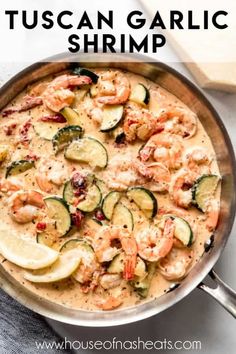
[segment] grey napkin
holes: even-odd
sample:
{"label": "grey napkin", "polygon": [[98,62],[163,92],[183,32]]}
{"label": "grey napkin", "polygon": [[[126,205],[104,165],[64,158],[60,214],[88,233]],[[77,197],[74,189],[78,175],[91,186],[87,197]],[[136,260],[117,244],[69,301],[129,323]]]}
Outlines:
{"label": "grey napkin", "polygon": [[23,354],[46,353],[54,353],[61,354],[69,353],[69,351],[57,349],[37,349],[35,342],[44,342],[42,341],[50,342],[54,341],[58,343],[62,343],[62,339],[57,336],[44,320],[44,318],[19,304],[2,291],[0,289],[0,354]]}

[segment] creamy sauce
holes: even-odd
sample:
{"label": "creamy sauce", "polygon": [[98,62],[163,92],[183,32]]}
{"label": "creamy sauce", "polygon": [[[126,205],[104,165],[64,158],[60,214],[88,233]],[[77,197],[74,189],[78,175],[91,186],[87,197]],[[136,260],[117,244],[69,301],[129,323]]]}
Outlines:
{"label": "creamy sauce", "polygon": [[[85,294],[81,291],[80,284],[71,278],[54,284],[35,284],[24,280],[24,270],[1,258],[2,265],[16,280],[41,297],[60,304],[76,309],[97,310],[92,292]],[[29,152],[28,148],[15,144],[16,134],[8,136],[4,133],[4,128],[8,123],[17,121],[16,133],[22,124],[31,119],[32,124],[41,117],[49,114],[49,110],[42,105],[25,112],[13,114],[0,120],[0,143],[9,145],[10,151],[7,160],[1,165],[1,177],[4,177],[6,168],[12,161],[23,159]],[[86,135],[94,137],[102,142],[107,149],[110,161],[115,156],[130,153],[135,159],[142,143],[138,141],[131,144],[120,145],[114,144],[114,139],[111,135],[100,132],[96,123],[86,115],[85,108],[91,99],[87,94],[84,100],[75,102],[74,106],[79,112],[85,122],[84,127]],[[143,83],[150,91],[150,102],[147,108],[157,115],[163,107],[175,105],[182,107],[190,112],[189,108],[167,91],[141,76],[126,72],[132,88],[138,83]],[[52,147],[52,143],[37,136],[31,126],[29,133],[31,138],[30,151],[44,159],[53,166],[55,159],[61,161],[69,178],[72,168],[88,170],[92,169],[86,164],[81,164],[66,160],[62,152],[55,157]],[[204,251],[204,243],[211,237],[211,232],[207,230],[203,213],[192,207],[186,211],[192,223],[197,225],[197,231],[192,248],[194,252],[194,259],[192,266],[198,261]],[[36,239],[34,223],[20,224],[13,221],[9,215],[6,197],[3,193],[0,200],[1,218],[11,229],[15,229],[18,233]],[[209,154],[215,156],[211,141],[199,120],[197,124],[197,133],[190,139],[183,139],[184,149],[194,146],[201,146],[208,150]],[[157,271],[151,285],[148,298],[141,301],[148,301],[165,293],[173,283],[167,280]],[[122,202],[129,207],[134,216],[134,233],[141,227],[147,227],[149,222],[135,204],[129,202],[126,198],[122,198]],[[127,283],[123,280],[123,307],[133,306],[140,303],[140,298]],[[16,177],[26,183],[29,189],[39,189],[35,181],[35,169],[33,168]],[[82,228],[71,238],[91,232],[95,232],[101,227],[89,219]],[[155,193],[159,207],[173,208],[174,204],[170,199],[168,194]],[[26,92],[22,92],[8,107],[20,104]],[[219,174],[217,163],[214,157],[211,167],[211,173]],[[106,171],[96,170],[96,176],[103,181]],[[53,194],[62,195],[63,185],[59,188],[55,187]],[[103,290],[97,289],[96,294],[103,294]],[[217,193],[218,201],[220,197],[220,189]],[[100,75],[101,70],[94,70]],[[114,289],[113,294],[120,292]],[[105,191],[109,190],[104,186]],[[64,243],[63,238],[60,243]],[[47,77],[46,81],[51,80]]]}

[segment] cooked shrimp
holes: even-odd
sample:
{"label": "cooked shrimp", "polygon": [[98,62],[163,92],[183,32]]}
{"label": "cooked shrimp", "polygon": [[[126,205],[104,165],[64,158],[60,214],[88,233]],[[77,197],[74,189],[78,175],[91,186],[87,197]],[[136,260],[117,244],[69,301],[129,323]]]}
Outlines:
{"label": "cooked shrimp", "polygon": [[85,282],[82,284],[81,285],[81,289],[84,294],[86,294],[91,291],[94,292],[97,287],[98,287],[99,283],[100,276],[102,273],[102,267],[100,267],[100,269],[94,271],[89,281]]}
{"label": "cooked shrimp", "polygon": [[168,190],[171,179],[170,171],[169,170],[164,164],[156,162],[154,163],[146,164],[139,161],[134,161],[134,165],[138,173],[146,179],[145,184],[148,183],[149,186],[151,190],[159,192],[164,192]]}
{"label": "cooked shrimp", "polygon": [[48,193],[52,192],[54,186],[60,186],[67,180],[69,176],[69,172],[64,163],[57,160],[51,160],[49,161],[41,160],[39,166],[37,166],[37,172],[35,176],[36,181],[40,189],[45,192]]}
{"label": "cooked shrimp", "polygon": [[208,155],[210,153],[201,147],[193,147],[187,151],[184,157],[184,166],[190,170],[191,171],[198,173],[199,175],[206,174],[210,173],[210,165],[212,161],[212,157]]}
{"label": "cooked shrimp", "polygon": [[174,280],[181,279],[185,276],[186,276],[188,270],[193,260],[193,251],[185,247],[186,248],[172,248],[171,252],[164,258],[159,262],[158,268],[160,273],[168,280]]}
{"label": "cooked shrimp", "polygon": [[44,81],[46,82],[41,82],[35,85],[30,87],[29,91],[29,95],[32,97],[38,97],[42,96],[43,93],[47,88],[49,84],[49,82],[48,82]]}
{"label": "cooked shrimp", "polygon": [[9,195],[10,195],[15,192],[21,189],[24,189],[24,185],[22,181],[15,177],[11,177],[11,179],[1,179],[0,182],[0,191]]}
{"label": "cooked shrimp", "polygon": [[99,103],[108,105],[123,104],[128,100],[130,93],[130,85],[128,79],[122,74],[114,71],[110,71],[100,76],[98,84],[98,88],[100,92],[103,96],[102,97],[98,97],[97,100]]}
{"label": "cooked shrimp", "polygon": [[70,89],[74,87],[93,83],[92,82],[91,78],[85,76],[69,75],[65,74],[57,77],[51,82],[50,82],[45,90],[42,94],[44,104],[51,110],[55,112],[58,112],[65,107],[71,105],[76,95]]}
{"label": "cooked shrimp", "polygon": [[93,252],[88,252],[84,251],[81,247],[81,249],[78,249],[78,253],[81,257],[81,262],[79,266],[75,272],[73,274],[73,278],[79,282],[80,283],[84,284],[84,283],[92,281],[93,276],[94,272],[98,270],[99,266],[98,262],[96,260],[95,256]]}
{"label": "cooked shrimp", "polygon": [[36,191],[32,190],[24,191],[21,190],[16,192],[11,196],[9,200],[10,210],[10,215],[14,221],[18,222],[19,223],[26,223],[31,221],[35,219],[38,215],[39,208],[40,209],[44,207],[44,203],[42,194]]}
{"label": "cooked shrimp", "polygon": [[180,137],[176,135],[167,133],[160,133],[152,136],[145,145],[139,152],[140,159],[144,162],[148,160],[152,157],[155,161],[160,162],[167,166],[168,168],[173,169],[179,168],[181,166],[182,160],[183,145]]}
{"label": "cooked shrimp", "polygon": [[118,250],[116,247],[112,247],[111,244],[113,240],[119,240],[121,244],[122,249],[124,250],[125,256],[124,267],[124,271],[123,275],[124,279],[129,280],[133,278],[137,259],[137,245],[132,233],[131,233],[126,229],[119,227],[113,226],[109,227],[107,226],[101,228],[97,234],[95,235],[93,245],[94,245],[95,253],[99,261],[100,262],[104,262],[109,261],[117,254]]}
{"label": "cooked shrimp", "polygon": [[152,112],[146,109],[142,108],[141,110],[139,106],[130,103],[126,109],[124,123],[124,127],[123,125],[125,135],[128,142],[132,142],[137,138],[144,141],[148,140],[154,133],[158,131],[157,119]]}
{"label": "cooked shrimp", "polygon": [[100,281],[99,282],[102,287],[102,288],[107,289],[111,289],[116,287],[119,286],[122,280],[120,274],[111,274],[107,273],[109,274],[105,274],[100,277]]}
{"label": "cooked shrimp", "polygon": [[188,208],[190,205],[192,201],[192,189],[191,189],[198,176],[197,174],[186,169],[181,169],[173,178],[170,184],[169,192],[170,194],[171,199],[173,200],[176,205],[184,208]]}
{"label": "cooked shrimp", "polygon": [[138,247],[138,254],[144,259],[151,262],[156,262],[167,255],[171,250],[173,245],[174,237],[174,223],[171,218],[167,218],[165,222],[163,230],[159,228],[155,227],[151,227],[143,230],[137,233],[136,238],[137,243]]}
{"label": "cooked shrimp", "polygon": [[124,154],[126,155],[122,155],[116,156],[110,160],[109,164],[109,168],[108,170],[104,172],[104,179],[107,185],[110,189],[114,189],[120,191],[126,190],[129,187],[135,185],[135,184],[138,180],[138,176],[135,170],[135,167],[133,163],[133,159],[132,155],[128,154]]}
{"label": "cooked shrimp", "polygon": [[94,107],[89,109],[88,108],[87,112],[90,118],[95,122],[99,124],[102,122],[103,114],[103,112],[101,108],[97,107]]}
{"label": "cooked shrimp", "polygon": [[218,201],[215,199],[214,199],[210,201],[209,202],[206,212],[207,218],[206,222],[206,226],[209,231],[214,231],[218,223],[220,209],[220,205]]}
{"label": "cooked shrimp", "polygon": [[175,134],[177,134],[181,136],[186,139],[190,138],[195,135],[195,134],[197,130],[197,118],[196,114],[183,108],[177,107],[176,107],[172,109],[163,110],[159,116],[158,119],[158,123],[160,127],[162,126],[165,131]]}
{"label": "cooked shrimp", "polygon": [[120,306],[122,303],[123,302],[121,298],[120,297],[108,296],[108,297],[101,299],[97,299],[96,304],[99,308],[106,311],[107,310],[111,310],[116,308]]}

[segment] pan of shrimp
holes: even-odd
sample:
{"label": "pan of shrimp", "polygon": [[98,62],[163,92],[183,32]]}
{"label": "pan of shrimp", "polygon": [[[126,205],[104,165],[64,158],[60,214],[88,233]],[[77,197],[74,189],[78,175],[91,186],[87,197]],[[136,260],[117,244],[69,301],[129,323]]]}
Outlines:
{"label": "pan of shrimp", "polygon": [[[197,287],[212,295],[227,311],[236,317],[236,297],[234,291],[227,286],[212,269],[224,248],[233,224],[235,211],[235,158],[229,137],[221,119],[202,92],[182,75],[163,63],[150,61],[140,55],[120,57],[114,61],[112,55],[103,63],[101,54],[74,55],[61,54],[46,61],[32,65],[15,76],[0,89],[0,196],[1,212],[0,235],[0,272],[1,286],[6,292],[29,308],[45,316],[66,323],[88,326],[110,326],[134,322],[157,314],[175,304]],[[215,283],[215,289],[211,288],[202,281],[208,274]]]}

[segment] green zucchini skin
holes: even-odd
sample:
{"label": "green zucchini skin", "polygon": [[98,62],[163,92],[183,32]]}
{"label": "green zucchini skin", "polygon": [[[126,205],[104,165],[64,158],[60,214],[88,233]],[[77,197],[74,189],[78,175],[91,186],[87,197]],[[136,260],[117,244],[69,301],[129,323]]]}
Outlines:
{"label": "green zucchini skin", "polygon": [[[221,178],[217,175],[213,174],[205,174],[198,178],[192,188],[192,199],[193,203],[200,211],[205,212],[206,212],[208,198],[212,198],[213,197],[220,179]],[[208,194],[205,193],[207,192]]]}
{"label": "green zucchini skin", "polygon": [[126,206],[121,203],[117,203],[117,204],[114,208],[114,210],[112,218],[112,223],[115,225],[121,226],[121,227],[125,228],[131,232],[133,230],[134,226],[134,221],[132,212]]}
{"label": "green zucchini skin", "polygon": [[83,131],[83,129],[78,125],[70,125],[62,128],[56,133],[52,139],[52,142],[53,148],[56,153],[63,149],[64,146],[69,144],[69,143],[75,139],[81,138]]}
{"label": "green zucchini skin", "polygon": [[154,262],[148,264],[148,272],[147,276],[143,279],[141,279],[138,277],[130,282],[131,285],[141,298],[146,298],[148,295],[151,283],[156,271],[156,263]]}
{"label": "green zucchini skin", "polygon": [[[98,140],[94,138],[90,137],[83,137],[83,138],[76,140],[75,140],[66,148],[65,153],[64,155],[66,159],[68,159],[80,162],[80,161],[88,163],[89,165],[93,167],[106,168],[106,167],[108,163],[108,154],[106,149],[102,143]],[[93,155],[92,157],[91,150],[92,148],[93,150]],[[87,149],[87,156],[85,153],[86,147]],[[81,156],[81,152],[82,150],[82,154]]]}
{"label": "green zucchini skin", "polygon": [[34,161],[30,160],[20,160],[12,162],[8,167],[7,166],[5,177],[6,178],[22,173],[34,167],[35,167],[35,165]]}
{"label": "green zucchini skin", "polygon": [[[91,185],[93,186],[89,186],[90,190],[85,198],[86,199],[82,201],[77,205],[77,209],[84,212],[92,212],[98,208],[101,202],[102,198],[102,194],[99,187],[95,184]],[[96,198],[96,200],[91,200],[91,196],[89,193],[92,189],[93,187],[93,191]]]}
{"label": "green zucchini skin", "polygon": [[122,105],[111,105],[113,106],[106,107],[104,108],[103,113],[102,121],[100,129],[100,131],[106,133],[111,131],[117,128],[121,121],[123,117],[123,115],[124,109]]}
{"label": "green zucchini skin", "polygon": [[193,241],[193,232],[191,227],[189,223],[184,219],[180,217],[176,216],[172,214],[167,214],[165,215],[164,215],[161,221],[161,224],[164,223],[165,219],[169,217],[174,221],[175,225],[175,229],[174,236],[183,243],[186,247],[190,247],[192,245]]}
{"label": "green zucchini skin", "polygon": [[[157,213],[158,209],[158,205],[157,200],[153,193],[149,190],[143,187],[139,186],[140,187],[132,187],[128,188],[127,193],[128,198],[131,200],[133,200],[144,213],[148,218],[152,219]],[[150,208],[150,213],[145,213],[144,209],[141,204],[144,199],[140,202],[135,202],[135,194],[138,193],[143,195],[143,198],[148,198],[150,201],[152,205],[151,210]]]}
{"label": "green zucchini skin", "polygon": [[68,204],[72,204],[74,197],[73,186],[72,188],[71,180],[70,180],[66,182],[65,182],[63,190],[63,198]]}
{"label": "green zucchini skin", "polygon": [[77,126],[81,126],[81,122],[82,124],[79,114],[73,108],[69,107],[64,107],[60,112],[67,121],[68,124],[72,126],[74,125]]}
{"label": "green zucchini skin", "polygon": [[68,204],[67,203],[64,199],[57,196],[49,196],[51,197],[46,197],[45,196],[44,201],[49,211],[53,209],[56,211],[55,207],[58,206],[58,210],[61,214],[60,216],[58,213],[52,216],[51,216],[53,220],[55,220],[57,227],[60,225],[61,230],[58,230],[60,235],[59,236],[59,237],[63,237],[67,235],[71,229],[72,227],[72,221],[70,213]]}
{"label": "green zucchini skin", "polygon": [[134,88],[130,96],[130,100],[140,104],[144,104],[146,105],[149,103],[150,99],[150,95],[149,91],[145,85],[141,83],[138,83]]}
{"label": "green zucchini skin", "polygon": [[121,197],[121,193],[117,191],[112,191],[108,193],[103,199],[101,207],[103,214],[107,220],[111,220],[114,209],[116,205],[119,201]]}
{"label": "green zucchini skin", "polygon": [[[99,187],[95,182],[94,184],[94,176],[89,175],[86,179],[86,183],[87,185],[86,190],[87,192],[84,200],[83,200],[77,205],[77,209],[84,212],[92,212],[96,209],[97,209],[100,204],[102,199],[102,195],[101,191]],[[63,191],[63,198],[69,205],[73,204],[74,198],[76,198],[74,195],[74,190],[72,185],[71,180],[70,180],[65,183]],[[93,194],[91,195],[90,191],[93,191]]]}
{"label": "green zucchini skin", "polygon": [[61,246],[60,251],[62,253],[67,251],[78,247],[82,247],[86,249],[86,251],[93,253],[94,253],[93,249],[90,244],[88,244],[85,240],[77,238],[78,239],[72,239],[68,240]]}
{"label": "green zucchini skin", "polygon": [[51,248],[56,241],[54,237],[50,237],[50,234],[48,234],[45,232],[39,232],[41,233],[37,233],[36,238],[36,242],[47,246]]}
{"label": "green zucchini skin", "polygon": [[80,76],[86,76],[90,77],[93,83],[96,84],[99,78],[99,76],[90,70],[89,70],[85,68],[77,67],[78,68],[74,68],[72,72],[73,72],[73,74]]}

